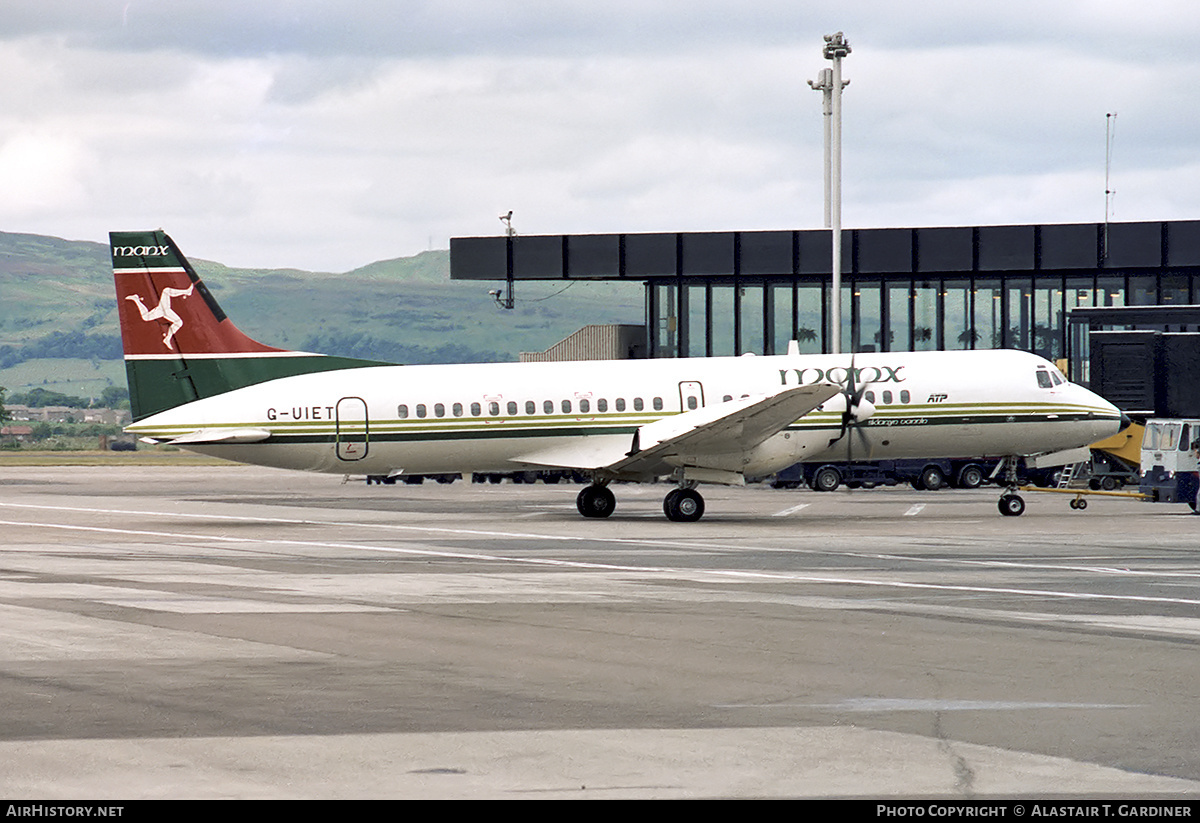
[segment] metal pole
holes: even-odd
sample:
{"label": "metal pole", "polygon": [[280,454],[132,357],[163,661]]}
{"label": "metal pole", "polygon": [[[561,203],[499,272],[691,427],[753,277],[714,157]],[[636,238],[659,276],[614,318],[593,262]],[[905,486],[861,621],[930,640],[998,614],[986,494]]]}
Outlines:
{"label": "metal pole", "polygon": [[836,354],[841,352],[841,284],[842,262],[841,221],[841,97],[844,86],[849,84],[842,81],[841,60],[850,53],[851,49],[842,32],[825,36],[824,58],[832,61],[830,136],[830,177],[829,200],[832,266],[831,323],[831,351]]}
{"label": "metal pole", "polygon": [[823,158],[824,182],[824,228],[831,228],[831,133],[832,111],[832,94],[833,82],[831,69],[822,69],[816,81],[807,81],[813,90],[822,92],[823,100],[823,114],[824,154]]}

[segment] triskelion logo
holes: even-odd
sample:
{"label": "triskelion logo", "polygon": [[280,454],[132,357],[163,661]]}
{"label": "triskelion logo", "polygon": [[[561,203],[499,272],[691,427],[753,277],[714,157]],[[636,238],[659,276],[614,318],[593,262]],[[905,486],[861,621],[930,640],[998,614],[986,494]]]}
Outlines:
{"label": "triskelion logo", "polygon": [[169,350],[174,348],[173,337],[183,326],[184,322],[180,315],[173,310],[171,303],[173,298],[190,296],[193,292],[195,285],[193,284],[186,289],[170,288],[163,289],[158,305],[152,309],[147,308],[138,294],[125,296],[126,300],[133,301],[139,310],[143,321],[167,320],[170,325],[162,340]]}

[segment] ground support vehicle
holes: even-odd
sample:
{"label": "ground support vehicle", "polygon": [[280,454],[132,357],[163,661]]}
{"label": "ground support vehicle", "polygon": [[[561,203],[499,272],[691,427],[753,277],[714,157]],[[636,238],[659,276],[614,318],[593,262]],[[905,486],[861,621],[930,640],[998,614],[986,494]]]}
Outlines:
{"label": "ground support vehicle", "polygon": [[1141,452],[1141,474],[1140,491],[1153,502],[1185,503],[1200,513],[1197,501],[1198,475],[1200,464],[1197,454],[1200,449],[1200,418],[1150,418],[1146,423]]}
{"label": "ground support vehicle", "polygon": [[932,491],[949,486],[960,488],[976,488],[985,483],[992,466],[988,461],[976,460],[927,459],[923,460],[888,460],[869,462],[820,462],[796,464],[775,475],[771,482],[772,488],[797,488],[804,484],[816,491],[832,491],[844,484],[851,488],[910,483],[915,489]]}

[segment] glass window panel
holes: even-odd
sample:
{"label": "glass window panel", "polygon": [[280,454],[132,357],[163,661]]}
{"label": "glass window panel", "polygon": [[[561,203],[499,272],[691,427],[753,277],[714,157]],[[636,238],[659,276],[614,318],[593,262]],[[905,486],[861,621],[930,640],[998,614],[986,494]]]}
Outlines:
{"label": "glass window panel", "polygon": [[771,300],[773,347],[773,354],[783,354],[787,352],[789,343],[793,336],[793,286],[790,282],[785,284],[775,284],[771,286]]}
{"label": "glass window panel", "polygon": [[1099,276],[1097,280],[1097,293],[1098,305],[1105,306],[1114,306],[1118,307],[1126,305],[1125,296],[1125,287],[1124,276]]}
{"label": "glass window panel", "polygon": [[1155,305],[1158,301],[1158,296],[1156,278],[1151,275],[1129,275],[1128,298],[1129,305]]}
{"label": "glass window panel", "polygon": [[943,301],[944,346],[947,350],[970,349],[975,347],[978,335],[974,328],[970,302],[971,296],[969,283],[965,280],[946,280],[943,285],[942,297]]}
{"label": "glass window panel", "polygon": [[687,290],[687,355],[691,357],[704,357],[707,353],[707,323],[706,318],[707,296],[707,287],[703,285],[688,285]]}
{"label": "glass window panel", "polygon": [[857,281],[853,287],[854,301],[855,337],[853,351],[872,352],[883,350],[883,337],[881,310],[882,304],[881,283],[875,280]]}
{"label": "glass window panel", "polygon": [[935,350],[938,344],[937,299],[937,288],[934,280],[915,281],[912,292],[913,324],[913,351]]}
{"label": "glass window panel", "polygon": [[1189,279],[1187,275],[1173,274],[1164,274],[1159,277],[1159,304],[1187,304],[1189,300]]}
{"label": "glass window panel", "polygon": [[739,300],[740,340],[737,349],[738,354],[748,353],[764,354],[764,310],[763,306],[764,290],[762,284],[744,284],[739,287]]}
{"label": "glass window panel", "polygon": [[1032,293],[1032,282],[1026,278],[1016,278],[1008,281],[1006,291],[1006,315],[1005,319],[1006,339],[1006,347],[1029,351],[1032,347],[1033,316]]}
{"label": "glass window panel", "polygon": [[912,327],[910,315],[912,285],[910,280],[887,282],[885,286],[888,309],[888,326],[886,344],[886,351],[912,351]]}
{"label": "glass window panel", "polygon": [[981,279],[976,281],[973,293],[973,311],[975,338],[975,348],[980,349],[1002,347],[1002,303],[1000,282],[996,279]]}
{"label": "glass window panel", "polygon": [[654,310],[656,314],[653,327],[656,337],[654,349],[657,357],[675,357],[678,353],[678,315],[676,286],[672,284],[653,285],[654,295]]}
{"label": "glass window panel", "polygon": [[711,355],[716,356],[726,356],[736,354],[734,336],[734,303],[733,286],[723,285],[714,285],[710,291],[712,322],[712,346]]}
{"label": "glass window panel", "polygon": [[824,350],[823,321],[823,290],[821,284],[797,284],[795,313],[796,336],[801,353],[820,353]]}
{"label": "glass window panel", "polygon": [[1061,280],[1057,278],[1042,278],[1037,281],[1034,292],[1034,351],[1048,359],[1054,360],[1062,357],[1064,353],[1063,338],[1063,315],[1064,293]]}

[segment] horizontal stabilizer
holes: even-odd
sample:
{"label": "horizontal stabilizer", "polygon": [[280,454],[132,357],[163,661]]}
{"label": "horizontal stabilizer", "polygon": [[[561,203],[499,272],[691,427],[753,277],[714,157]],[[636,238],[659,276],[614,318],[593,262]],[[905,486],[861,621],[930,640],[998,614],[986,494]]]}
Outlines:
{"label": "horizontal stabilizer", "polygon": [[171,445],[205,444],[210,443],[214,444],[221,443],[234,444],[259,442],[265,440],[271,436],[271,432],[267,430],[258,428],[239,428],[235,429],[215,428],[208,428],[199,430],[165,441]]}

